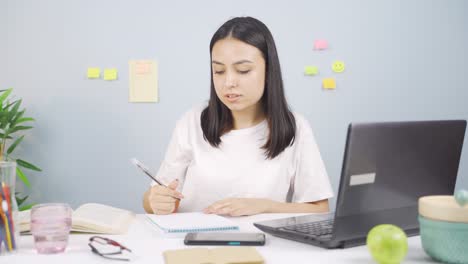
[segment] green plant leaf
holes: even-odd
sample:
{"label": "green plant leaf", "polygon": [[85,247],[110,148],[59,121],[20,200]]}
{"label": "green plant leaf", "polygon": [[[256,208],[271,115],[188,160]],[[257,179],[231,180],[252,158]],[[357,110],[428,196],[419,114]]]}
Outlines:
{"label": "green plant leaf", "polygon": [[6,127],[7,127],[8,123],[8,114],[4,114],[6,115],[2,115],[2,117],[0,119],[0,126],[4,131]]}
{"label": "green plant leaf", "polygon": [[16,139],[13,144],[11,144],[7,151],[7,154],[11,154],[19,143],[23,140],[24,136],[23,134],[22,136]]}
{"label": "green plant leaf", "polygon": [[17,164],[22,167],[33,170],[38,171],[42,171],[41,169],[30,163],[20,159],[16,159]]}
{"label": "green plant leaf", "polygon": [[15,101],[13,106],[11,110],[10,111],[9,116],[8,118],[10,122],[14,120],[14,118],[16,115],[18,111],[22,101],[21,99],[16,101]]}
{"label": "green plant leaf", "polygon": [[22,211],[28,210],[30,209],[35,205],[37,204],[32,203],[34,204],[30,204],[19,207],[19,210]]}
{"label": "green plant leaf", "polygon": [[29,121],[35,121],[35,120],[34,118],[26,117],[21,117],[23,118],[19,118],[16,122],[16,124],[18,124]]}
{"label": "green plant leaf", "polygon": [[12,101],[14,102],[7,101],[7,106],[6,104],[5,109],[7,109],[11,107],[13,105],[19,101],[17,100]]}
{"label": "green plant leaf", "polygon": [[3,91],[3,92],[0,96],[0,105],[3,105],[4,100],[9,96],[13,89],[14,88],[10,88],[8,89]]}
{"label": "green plant leaf", "polygon": [[[4,134],[2,133],[0,133],[0,137],[3,138],[4,138]],[[12,137],[10,136],[5,137],[8,139],[12,139]]]}
{"label": "green plant leaf", "polygon": [[27,187],[31,187],[29,180],[27,177],[22,171],[19,167],[16,167],[16,171],[19,178]]}
{"label": "green plant leaf", "polygon": [[22,110],[17,112],[17,113],[14,117],[12,121],[12,126],[16,126],[17,122],[18,119],[22,118],[22,117],[26,110],[24,109]]}
{"label": "green plant leaf", "polygon": [[25,199],[26,201],[29,196],[26,196],[22,198],[21,198],[17,195],[15,196],[17,203],[17,205],[20,206],[24,203]]}
{"label": "green plant leaf", "polygon": [[21,130],[25,130],[33,128],[32,126],[16,126],[16,127],[8,129],[6,133],[7,134],[12,134],[16,132]]}

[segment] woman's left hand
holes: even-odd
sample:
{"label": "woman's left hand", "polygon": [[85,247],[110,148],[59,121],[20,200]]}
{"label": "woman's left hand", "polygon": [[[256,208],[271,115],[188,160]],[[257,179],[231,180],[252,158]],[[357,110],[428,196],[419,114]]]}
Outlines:
{"label": "woman's left hand", "polygon": [[234,216],[241,216],[258,214],[263,213],[267,213],[273,202],[273,201],[267,199],[245,198],[228,198],[216,202],[204,209],[204,213],[208,213],[225,215]]}

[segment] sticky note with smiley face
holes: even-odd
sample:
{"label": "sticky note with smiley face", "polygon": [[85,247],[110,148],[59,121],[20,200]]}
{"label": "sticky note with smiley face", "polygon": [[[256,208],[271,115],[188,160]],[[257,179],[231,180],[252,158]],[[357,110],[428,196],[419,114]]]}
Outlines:
{"label": "sticky note with smiley face", "polygon": [[345,69],[345,65],[343,61],[334,61],[332,65],[332,70],[337,73],[340,73],[344,71]]}
{"label": "sticky note with smiley face", "polygon": [[335,89],[336,87],[336,83],[334,78],[324,78],[322,81],[323,88],[326,89]]}

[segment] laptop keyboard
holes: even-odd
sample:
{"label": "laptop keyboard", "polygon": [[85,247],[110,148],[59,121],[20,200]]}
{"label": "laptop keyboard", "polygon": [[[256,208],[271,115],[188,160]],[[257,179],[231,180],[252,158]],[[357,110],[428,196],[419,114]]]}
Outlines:
{"label": "laptop keyboard", "polygon": [[328,220],[315,222],[312,222],[300,224],[293,225],[284,227],[285,230],[294,231],[319,237],[323,236],[327,236],[327,237],[331,235],[333,230],[333,219]]}

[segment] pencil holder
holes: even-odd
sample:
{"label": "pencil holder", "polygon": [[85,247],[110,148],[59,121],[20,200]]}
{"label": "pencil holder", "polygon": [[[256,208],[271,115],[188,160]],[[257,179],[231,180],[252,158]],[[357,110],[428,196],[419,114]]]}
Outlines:
{"label": "pencil holder", "polygon": [[0,237],[0,254],[6,254],[16,252],[18,245],[17,240],[19,237],[19,228],[17,224],[18,212],[18,208],[15,196],[16,170],[16,162],[12,161],[0,161]]}

